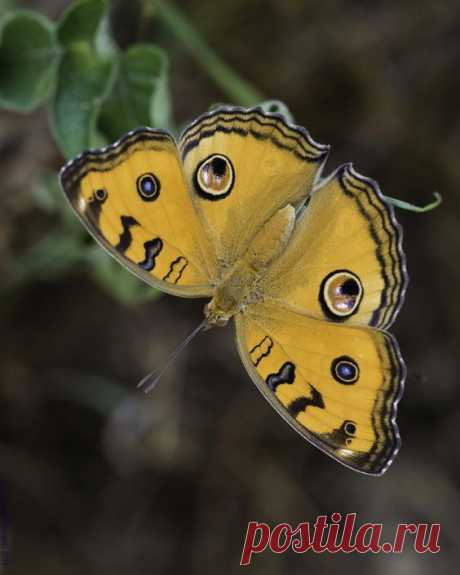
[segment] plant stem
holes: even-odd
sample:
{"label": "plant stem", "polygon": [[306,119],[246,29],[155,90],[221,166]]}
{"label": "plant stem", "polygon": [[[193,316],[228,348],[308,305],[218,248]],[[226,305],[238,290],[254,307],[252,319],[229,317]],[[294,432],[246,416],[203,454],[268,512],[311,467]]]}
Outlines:
{"label": "plant stem", "polygon": [[164,24],[176,37],[191,54],[202,68],[234,103],[247,107],[253,106],[267,99],[259,91],[248,82],[242,78],[215,53],[212,49],[202,38],[191,22],[187,18],[174,4],[171,0],[153,0],[153,4],[157,14]]}

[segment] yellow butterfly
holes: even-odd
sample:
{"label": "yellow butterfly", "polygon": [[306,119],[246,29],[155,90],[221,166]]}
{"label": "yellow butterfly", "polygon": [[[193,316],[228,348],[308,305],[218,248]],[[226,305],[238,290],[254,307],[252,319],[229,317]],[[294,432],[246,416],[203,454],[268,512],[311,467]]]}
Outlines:
{"label": "yellow butterfly", "polygon": [[204,310],[206,327],[225,326],[232,317],[235,321],[237,346],[245,368],[263,395],[297,432],[323,451],[351,469],[380,476],[392,462],[401,442],[395,420],[397,404],[402,392],[405,368],[395,339],[385,331],[392,324],[402,303],[407,282],[400,228],[375,182],[358,174],[348,163],[323,180],[320,175],[330,148],[316,143],[305,129],[288,124],[281,116],[264,112],[261,108],[221,107],[202,116],[186,128],[177,146],[170,133],[144,127],[130,132],[114,144],[100,150],[86,151],[62,168],[60,178],[62,189],[85,226],[107,251],[139,277],[160,290],[181,297],[211,297]]}

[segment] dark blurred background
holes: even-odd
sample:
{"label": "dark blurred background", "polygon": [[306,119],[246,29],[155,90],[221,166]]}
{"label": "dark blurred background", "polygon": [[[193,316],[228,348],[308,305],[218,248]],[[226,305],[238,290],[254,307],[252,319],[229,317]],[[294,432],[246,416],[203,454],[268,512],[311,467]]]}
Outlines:
{"label": "dark blurred background", "polygon": [[[64,161],[52,139],[44,110],[25,115],[0,112],[0,280],[5,287],[0,293],[0,461],[2,497],[9,519],[9,574],[136,573],[237,573],[243,540],[248,520],[299,523],[333,511],[358,513],[358,521],[383,523],[385,537],[391,540],[396,524],[414,522],[441,523],[440,554],[417,555],[409,544],[401,555],[261,554],[247,570],[262,574],[353,573],[370,569],[375,574],[456,573],[460,495],[458,350],[460,341],[459,293],[460,7],[458,0],[418,0],[394,2],[270,0],[192,0],[177,3],[212,48],[268,98],[280,98],[319,142],[333,145],[327,171],[352,160],[358,171],[377,180],[385,194],[419,204],[430,202],[435,189],[442,193],[444,202],[437,210],[422,215],[398,210],[411,280],[405,304],[394,329],[408,368],[407,387],[398,412],[403,448],[384,477],[372,478],[353,473],[326,457],[295,434],[261,397],[240,364],[231,329],[210,331],[194,341],[147,398],[134,388],[139,378],[165,361],[166,356],[201,321],[203,302],[162,296],[144,303],[125,304],[94,280],[86,266],[72,265],[57,274],[47,274],[46,264],[11,287],[10,275],[24,264],[35,245],[54,234],[57,219],[40,206],[33,188],[43,172],[55,174]],[[208,109],[213,102],[229,101],[164,26],[153,18],[146,24],[137,3],[114,2],[112,18],[119,45],[147,39],[161,45],[170,56],[172,104],[179,126]],[[68,3],[57,0],[22,3],[55,19]]]}

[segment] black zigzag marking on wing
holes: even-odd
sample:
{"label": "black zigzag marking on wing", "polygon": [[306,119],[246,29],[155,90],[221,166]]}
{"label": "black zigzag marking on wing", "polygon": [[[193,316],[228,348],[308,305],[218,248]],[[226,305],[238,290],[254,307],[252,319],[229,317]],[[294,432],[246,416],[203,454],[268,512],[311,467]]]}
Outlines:
{"label": "black zigzag marking on wing", "polygon": [[121,253],[124,253],[130,247],[132,240],[132,235],[130,229],[131,227],[139,225],[139,222],[134,218],[130,216],[124,216],[124,215],[120,217],[123,230],[120,235],[118,244],[114,248]]}
{"label": "black zigzag marking on wing", "polygon": [[[245,137],[250,134],[257,139],[269,139],[277,148],[291,152],[300,160],[315,163],[322,162],[327,153],[327,151],[317,156],[305,155],[301,154],[295,149],[283,143],[275,137],[258,133],[253,130],[245,130],[235,126],[227,127],[219,125],[215,125],[210,129],[204,129],[196,138],[188,140],[182,151],[182,159],[185,160],[186,156],[204,139],[214,135],[217,133],[232,134],[236,134]],[[226,119],[220,118],[221,122]],[[256,119],[252,120],[257,123]]]}
{"label": "black zigzag marking on wing", "polygon": [[[305,129],[298,126],[288,126],[283,118],[279,116],[268,116],[260,109],[254,108],[247,110],[239,108],[226,109],[220,108],[213,112],[203,115],[190,125],[183,133],[181,139],[182,154],[184,159],[188,152],[196,146],[201,138],[219,131],[226,133],[233,132],[245,137],[250,132],[256,139],[270,139],[277,147],[284,147],[275,134],[287,140],[295,142],[301,152],[295,151],[289,147],[299,158],[307,161],[316,162],[322,161],[328,154],[329,147],[321,145],[313,141]],[[244,129],[234,126],[229,127],[218,126],[219,123],[230,124],[236,121],[245,124],[255,124],[262,127],[272,126],[272,132],[270,136],[251,130]],[[318,157],[314,155],[310,148],[314,148],[319,152]],[[211,132],[205,135],[204,130]]]}
{"label": "black zigzag marking on wing", "polygon": [[321,393],[312,386],[311,387],[312,394],[311,397],[299,397],[292,401],[287,408],[289,413],[295,418],[299,413],[303,411],[310,405],[323,409],[325,406]]}
{"label": "black zigzag marking on wing", "polygon": [[[393,337],[388,334],[386,335],[387,343],[388,356],[390,363],[390,370],[386,377],[391,381],[387,385],[387,389],[377,410],[377,401],[374,405],[372,416],[372,425],[376,436],[376,440],[373,445],[368,454],[368,458],[374,472],[380,473],[382,469],[386,468],[388,462],[392,460],[398,451],[401,443],[399,431],[395,422],[398,403],[403,390],[403,384],[405,377],[405,367],[399,354],[396,341]],[[376,420],[379,420],[383,428],[383,433],[379,433],[379,426]]]}
{"label": "black zigzag marking on wing", "polygon": [[[399,308],[401,298],[404,291],[405,276],[404,265],[404,257],[398,248],[401,230],[392,220],[391,211],[378,195],[371,181],[363,180],[363,187],[350,180],[347,165],[342,169],[339,179],[342,190],[348,196],[354,197],[357,203],[358,209],[368,222],[370,233],[376,244],[376,256],[381,267],[381,272],[385,287],[382,291],[380,305],[373,313],[370,325],[376,327],[384,327],[392,323]],[[389,240],[390,248],[385,251],[390,260],[390,266],[386,266],[382,241],[377,234],[378,224],[369,219],[366,207],[359,196],[348,190],[347,186],[357,191],[364,193],[368,203],[376,210],[379,216],[381,226]],[[401,281],[398,281],[396,272],[398,268],[401,275]],[[390,274],[392,281],[392,286],[390,282]],[[374,192],[372,194],[369,188]]]}
{"label": "black zigzag marking on wing", "polygon": [[137,264],[147,271],[153,270],[155,266],[155,260],[158,255],[161,251],[163,247],[163,241],[158,237],[144,243],[145,253],[145,259]]}
{"label": "black zigzag marking on wing", "polygon": [[267,376],[266,381],[269,388],[273,391],[275,391],[278,385],[285,383],[292,384],[295,378],[295,365],[291,362],[285,362],[282,366],[277,373],[274,373]]}
{"label": "black zigzag marking on wing", "polygon": [[251,359],[256,367],[259,365],[262,360],[270,354],[273,347],[273,340],[268,336],[266,336],[248,352],[250,356],[260,348],[262,352],[262,347],[266,342],[267,349],[260,354],[256,359],[257,360]]}
{"label": "black zigzag marking on wing", "polygon": [[[171,282],[176,284],[182,276],[185,269],[188,265],[188,261],[184,256],[180,256],[174,260],[171,264],[169,269],[167,273],[163,278],[164,282],[169,279]],[[171,277],[174,272],[177,272],[177,277],[172,280]]]}

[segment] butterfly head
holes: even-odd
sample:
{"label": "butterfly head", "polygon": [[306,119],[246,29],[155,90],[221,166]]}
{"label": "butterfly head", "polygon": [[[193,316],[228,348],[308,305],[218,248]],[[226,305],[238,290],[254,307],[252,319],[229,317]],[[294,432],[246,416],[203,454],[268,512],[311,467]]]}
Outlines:
{"label": "butterfly head", "polygon": [[214,327],[225,327],[234,313],[224,309],[219,306],[215,297],[204,307],[204,313],[207,324],[207,329]]}

